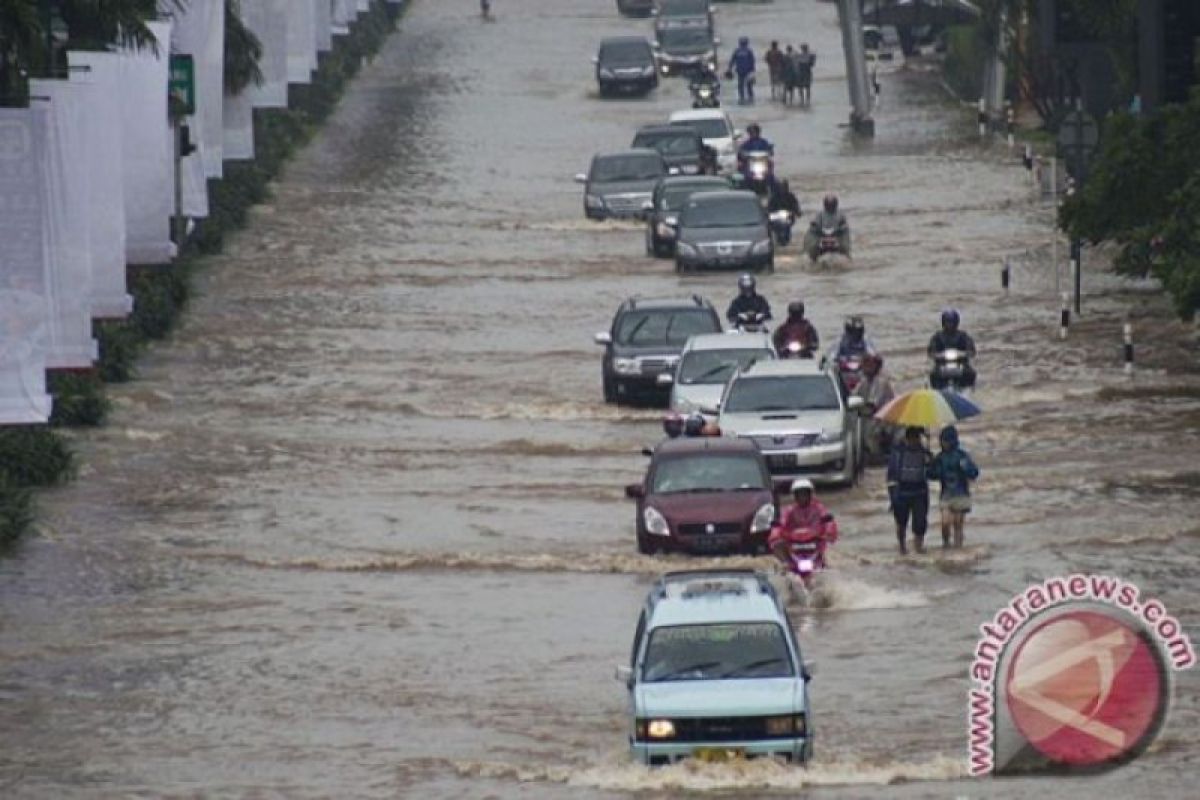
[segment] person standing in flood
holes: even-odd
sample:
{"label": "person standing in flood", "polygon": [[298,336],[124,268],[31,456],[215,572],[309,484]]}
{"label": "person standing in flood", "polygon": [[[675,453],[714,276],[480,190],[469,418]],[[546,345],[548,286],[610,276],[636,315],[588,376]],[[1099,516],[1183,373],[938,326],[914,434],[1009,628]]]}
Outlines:
{"label": "person standing in flood", "polygon": [[941,451],[931,462],[927,474],[930,479],[939,481],[941,485],[940,501],[943,548],[963,547],[965,519],[971,508],[970,483],[978,478],[979,470],[967,452],[961,448],[956,428],[948,425],[939,436]]}
{"label": "person standing in flood", "polygon": [[933,457],[922,441],[922,428],[911,427],[906,428],[903,440],[892,448],[889,454],[886,478],[891,509],[896,525],[896,534],[900,555],[907,555],[907,528],[911,519],[914,547],[917,553],[925,553],[924,538],[928,525],[929,493],[927,475],[932,465]]}
{"label": "person standing in flood", "polygon": [[799,51],[795,57],[795,61],[800,105],[806,107],[810,105],[811,95],[811,87],[816,58],[816,54],[810,51],[807,43],[802,43]]}
{"label": "person standing in flood", "polygon": [[770,83],[771,97],[773,100],[777,98],[782,79],[782,73],[784,58],[784,53],[780,50],[778,41],[772,41],[765,55],[765,60],[768,66]]}

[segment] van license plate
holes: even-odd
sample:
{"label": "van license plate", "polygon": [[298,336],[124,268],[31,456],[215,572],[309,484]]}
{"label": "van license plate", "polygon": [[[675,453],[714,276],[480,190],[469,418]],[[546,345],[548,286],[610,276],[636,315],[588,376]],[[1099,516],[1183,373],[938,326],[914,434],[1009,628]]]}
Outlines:
{"label": "van license plate", "polygon": [[693,751],[693,756],[696,760],[709,763],[720,763],[743,759],[745,755],[744,749],[738,748],[698,748]]}

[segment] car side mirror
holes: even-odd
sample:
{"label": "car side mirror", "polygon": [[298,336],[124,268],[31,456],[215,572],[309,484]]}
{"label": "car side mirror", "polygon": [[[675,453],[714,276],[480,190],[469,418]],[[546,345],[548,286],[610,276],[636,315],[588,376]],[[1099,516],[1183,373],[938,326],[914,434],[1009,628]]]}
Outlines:
{"label": "car side mirror", "polygon": [[859,396],[850,396],[847,401],[848,410],[861,412],[865,405],[865,399]]}
{"label": "car side mirror", "polygon": [[616,665],[614,673],[614,679],[627,685],[627,686],[632,685],[633,679],[633,672],[632,667],[625,665]]}
{"label": "car side mirror", "polygon": [[720,45],[721,41],[722,40],[718,37],[717,37],[712,40],[714,46]]}
{"label": "car side mirror", "polygon": [[803,676],[806,681],[811,680],[817,671],[817,662],[810,660],[803,662],[803,668],[802,672]]}
{"label": "car side mirror", "polygon": [[577,173],[574,177],[574,181],[582,184],[586,184],[587,180],[587,175],[584,173]]}
{"label": "car side mirror", "polygon": [[641,499],[645,497],[645,491],[644,486],[640,483],[626,485],[624,492],[626,497],[630,499]]}
{"label": "car side mirror", "polygon": [[641,207],[645,211],[652,211],[654,208],[654,203],[650,200],[644,200]]}
{"label": "car side mirror", "polygon": [[596,65],[599,65],[600,61],[599,57],[598,56],[591,58],[591,62]]}
{"label": "car side mirror", "polygon": [[736,140],[743,138],[744,134],[743,130],[738,129],[734,129],[733,134],[733,138]]}
{"label": "car side mirror", "polygon": [[594,342],[599,345],[608,345],[612,343],[611,333],[601,331],[595,334],[594,337]]}
{"label": "car side mirror", "polygon": [[674,380],[673,376],[670,372],[659,373],[656,379],[656,383],[660,386],[669,386],[673,384]]}

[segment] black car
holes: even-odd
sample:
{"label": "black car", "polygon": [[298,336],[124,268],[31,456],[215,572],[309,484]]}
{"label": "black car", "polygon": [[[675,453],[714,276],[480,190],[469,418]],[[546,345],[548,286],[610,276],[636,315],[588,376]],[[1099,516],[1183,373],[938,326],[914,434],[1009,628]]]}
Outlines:
{"label": "black car", "polygon": [[767,217],[757,198],[751,191],[734,191],[705,193],[689,197],[679,214],[676,242],[676,271],[681,272],[704,268],[735,268],[742,271],[762,269],[772,273],[774,269],[774,245],[769,231]]}
{"label": "black car", "polygon": [[635,133],[631,148],[648,148],[656,150],[663,156],[669,170],[674,170],[673,174],[695,175],[700,173],[703,140],[699,133],[692,127],[663,124],[642,127]]}
{"label": "black car", "polygon": [[684,299],[647,299],[631,298],[623,302],[616,312],[609,331],[595,334],[595,342],[606,347],[602,362],[602,379],[604,399],[607,403],[651,398],[664,406],[669,398],[670,383],[659,383],[659,375],[672,372],[688,339],[693,335],[722,332],[721,317],[710,303],[697,295]]}
{"label": "black car", "polygon": [[661,257],[669,257],[674,254],[679,211],[690,196],[697,192],[714,191],[728,191],[731,185],[727,179],[714,176],[669,176],[659,180],[651,197],[651,207],[647,210],[646,253]]}
{"label": "black car", "polygon": [[655,27],[705,27],[710,29],[714,27],[715,22],[714,18],[715,10],[711,5],[710,0],[657,0],[657,6],[653,12],[656,17]]}
{"label": "black car", "polygon": [[658,79],[655,55],[649,42],[643,37],[624,36],[607,38],[602,41],[597,56],[594,60],[600,95],[607,96],[617,92],[636,93],[646,93],[658,86]]}
{"label": "black car", "polygon": [[655,4],[654,0],[617,0],[617,8],[620,14],[631,16],[649,16],[655,11]]}
{"label": "black car", "polygon": [[692,73],[701,69],[716,73],[718,65],[716,50],[719,40],[713,34],[712,29],[705,26],[674,26],[657,28],[655,48],[660,70],[663,76],[685,72]]}
{"label": "black car", "polygon": [[658,180],[668,174],[668,167],[658,150],[647,148],[607,154],[598,154],[593,157],[588,173],[576,174],[575,181],[584,184],[584,215],[590,219],[627,218],[643,218],[647,212],[645,207]]}

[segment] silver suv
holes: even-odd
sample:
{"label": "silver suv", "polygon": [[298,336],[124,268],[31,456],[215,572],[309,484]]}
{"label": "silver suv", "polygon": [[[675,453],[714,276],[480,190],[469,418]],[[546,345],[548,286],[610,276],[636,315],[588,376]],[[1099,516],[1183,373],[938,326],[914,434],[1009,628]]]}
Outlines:
{"label": "silver suv", "polygon": [[862,461],[862,428],[860,412],[864,401],[858,397],[844,397],[835,374],[814,361],[805,359],[785,359],[773,361],[760,361],[733,376],[725,390],[719,410],[719,427],[724,434],[752,439],[763,452],[772,475],[780,478],[806,476],[815,481],[850,486],[856,481]]}
{"label": "silver suv", "polygon": [[768,333],[716,333],[691,336],[684,348],[674,372],[661,374],[658,382],[672,385],[670,408],[682,414],[688,414],[719,405],[724,387],[735,371],[746,368],[754,362],[775,359],[776,355]]}

